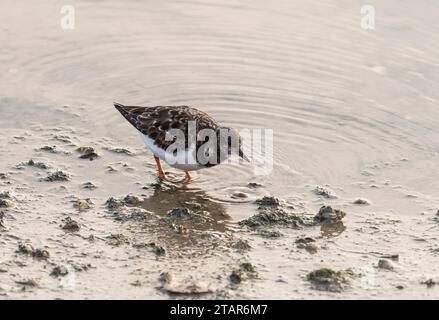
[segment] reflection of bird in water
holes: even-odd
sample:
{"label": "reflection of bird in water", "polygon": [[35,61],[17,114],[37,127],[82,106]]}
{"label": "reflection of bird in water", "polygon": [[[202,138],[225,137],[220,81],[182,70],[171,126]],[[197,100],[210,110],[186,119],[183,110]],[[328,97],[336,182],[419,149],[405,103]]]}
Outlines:
{"label": "reflection of bird in water", "polygon": [[[177,188],[177,186],[160,184],[154,186],[153,194],[145,199],[141,206],[145,209],[153,212],[163,217],[177,218],[178,224],[190,229],[196,229],[202,231],[206,230],[224,232],[226,229],[226,224],[231,218],[227,213],[224,205],[208,196],[206,192],[200,189],[192,189],[185,186],[181,188]],[[188,213],[186,217],[184,212]]]}

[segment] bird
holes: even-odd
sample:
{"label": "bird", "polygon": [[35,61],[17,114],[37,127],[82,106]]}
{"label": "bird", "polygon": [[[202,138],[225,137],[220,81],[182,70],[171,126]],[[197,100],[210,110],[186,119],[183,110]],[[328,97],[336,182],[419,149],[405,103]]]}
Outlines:
{"label": "bird", "polygon": [[206,113],[193,107],[184,105],[178,106],[127,106],[114,102],[114,106],[130,124],[138,130],[144,143],[152,153],[156,163],[159,179],[168,180],[161,164],[161,159],[173,167],[184,171],[186,177],[181,181],[192,181],[190,171],[194,171],[215,166],[225,161],[234,153],[247,162],[251,162],[243,151],[243,139],[237,130],[221,125],[212,117]]}

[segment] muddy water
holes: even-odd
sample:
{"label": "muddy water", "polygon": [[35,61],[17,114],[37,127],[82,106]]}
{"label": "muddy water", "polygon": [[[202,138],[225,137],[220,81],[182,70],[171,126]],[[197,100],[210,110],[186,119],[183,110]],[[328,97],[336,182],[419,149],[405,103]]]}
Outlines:
{"label": "muddy water", "polygon": [[[376,7],[376,30],[363,30],[360,26],[362,1],[278,1],[269,3],[262,1],[75,1],[75,30],[63,30],[60,26],[60,2],[1,1],[0,47],[0,132],[1,191],[12,191],[14,207],[4,209],[3,227],[0,231],[0,294],[6,298],[171,298],[158,279],[161,272],[172,272],[177,280],[191,278],[208,283],[212,292],[200,297],[253,298],[438,298],[438,288],[420,283],[428,279],[439,281],[437,223],[439,179],[438,161],[439,117],[437,84],[439,59],[439,5],[434,1],[424,1],[422,5],[406,1],[367,1]],[[112,102],[140,105],[191,104],[211,114],[223,124],[238,129],[274,129],[273,169],[260,176],[248,165],[226,165],[196,173],[194,182],[187,186],[157,185],[153,159],[143,146],[135,130],[112,108]],[[290,202],[297,210],[313,216],[323,204],[346,211],[343,225],[279,229],[283,237],[267,239],[235,223],[258,212],[254,200],[270,194]],[[352,268],[359,275],[344,292],[332,293],[313,290],[306,280],[306,273],[324,266],[336,269]],[[121,198],[130,193],[146,198],[138,207],[157,217],[140,220],[128,217],[120,217],[104,205],[109,197]],[[160,219],[174,208],[187,206],[209,213],[208,221],[185,221],[177,233]],[[227,276],[245,260],[257,266],[258,277],[234,286]],[[51,259],[42,261],[16,252],[19,241],[49,250]],[[304,234],[315,238],[320,250],[313,254],[296,247],[295,238]],[[78,159],[77,146],[94,146],[101,156],[93,161]],[[378,258],[388,255],[400,255],[393,271],[377,269]],[[70,174],[70,181],[52,183],[41,180],[58,168]],[[82,224],[79,232],[67,232],[60,227],[67,216]],[[81,212],[72,206],[77,198],[91,198],[95,206]],[[44,162],[52,168],[15,167],[28,159]],[[49,276],[53,266],[64,265],[70,269],[68,276]],[[319,185],[333,191],[334,197],[328,198],[312,191]],[[154,242],[167,250],[163,256],[150,245],[140,244]],[[22,279],[36,279],[38,286],[22,286]],[[57,152],[40,151],[40,147],[57,145]],[[357,198],[368,199],[369,205],[353,204]],[[85,182],[92,182],[97,189],[84,189]],[[114,152],[121,147],[132,152]],[[244,241],[251,247],[239,249]],[[176,178],[181,174],[168,168]]]}

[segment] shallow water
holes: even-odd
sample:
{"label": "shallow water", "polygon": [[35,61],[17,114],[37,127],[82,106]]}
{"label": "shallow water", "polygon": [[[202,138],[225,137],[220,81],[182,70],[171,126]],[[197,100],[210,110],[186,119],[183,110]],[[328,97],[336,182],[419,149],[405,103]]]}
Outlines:
{"label": "shallow water", "polygon": [[[335,230],[287,230],[281,240],[266,240],[245,234],[253,248],[243,257],[232,254],[221,261],[227,266],[240,259],[249,259],[260,268],[262,279],[224,296],[257,298],[328,297],[305,286],[303,274],[324,264],[336,267],[368,268],[377,262],[368,252],[396,252],[402,257],[395,273],[372,272],[377,286],[369,290],[359,283],[341,297],[438,297],[437,289],[418,284],[425,277],[437,277],[437,229],[433,217],[439,206],[438,188],[439,118],[437,83],[439,79],[439,4],[432,0],[419,4],[408,1],[367,1],[376,9],[376,30],[363,30],[360,26],[362,1],[238,1],[75,1],[76,25],[74,30],[61,30],[59,4],[41,0],[37,7],[30,1],[2,1],[0,10],[0,73],[5,75],[0,84],[0,120],[3,145],[0,150],[1,170],[6,172],[19,162],[38,157],[72,172],[74,187],[39,186],[34,175],[11,172],[16,181],[10,186],[25,199],[35,193],[41,194],[49,215],[59,211],[54,203],[69,195],[94,197],[99,204],[110,196],[121,196],[131,192],[145,194],[144,208],[161,215],[184,202],[204,202],[217,222],[201,229],[227,234],[228,226],[255,213],[254,199],[270,194],[285,199],[301,210],[313,215],[323,203],[342,208],[348,213],[343,227]],[[225,165],[195,173],[194,182],[184,188],[141,189],[155,180],[153,159],[143,147],[137,133],[112,106],[113,101],[131,105],[191,105],[209,113],[224,125],[240,129],[273,129],[273,170],[258,176],[250,165]],[[35,146],[60,144],[55,128],[73,141],[63,148],[74,154],[73,146],[124,147],[136,151],[133,157],[103,151],[102,159],[87,163],[56,155],[35,153]],[[59,249],[59,242],[50,242],[50,228],[32,232],[25,225],[31,223],[18,213],[13,216],[21,222],[12,232],[20,239],[48,243]],[[294,240],[299,233],[322,235],[324,250],[314,255],[295,249]],[[105,280],[94,286],[68,293],[54,291],[60,297],[102,297],[108,284]],[[113,297],[168,297],[150,286],[146,291],[128,286]],[[86,225],[101,232],[111,227],[112,222],[86,217]],[[338,196],[332,199],[316,196],[312,190],[318,185],[328,186]],[[226,270],[214,268],[220,257],[199,261],[201,270]],[[126,262],[109,262],[110,270],[97,268],[109,278]],[[91,194],[80,189],[80,184],[90,180],[100,186]],[[17,242],[5,235],[4,242],[11,247],[3,256],[5,261]],[[370,206],[352,205],[359,197],[369,199]],[[117,248],[122,260],[133,253]],[[130,277],[128,273],[113,283],[115,287]],[[53,297],[55,293],[47,288],[41,296]],[[248,182],[259,182],[263,187],[249,188]],[[158,264],[162,268],[173,263],[172,258]],[[231,197],[238,192],[245,193],[248,198]],[[87,246],[72,239],[74,248]],[[404,283],[406,290],[394,289],[398,283]],[[189,261],[186,265],[196,270],[196,263]],[[28,216],[38,220],[40,215],[35,212]],[[117,169],[115,174],[107,172],[109,166]],[[13,298],[21,294],[6,290]],[[96,273],[83,277],[96,280]],[[157,269],[146,262],[146,269]],[[176,177],[181,173],[169,169]],[[45,215],[42,222],[53,219]]]}

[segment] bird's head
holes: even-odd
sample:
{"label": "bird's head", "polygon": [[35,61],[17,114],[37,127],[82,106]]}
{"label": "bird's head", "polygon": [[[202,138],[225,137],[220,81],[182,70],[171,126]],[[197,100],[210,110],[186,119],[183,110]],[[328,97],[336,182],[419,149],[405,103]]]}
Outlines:
{"label": "bird's head", "polygon": [[234,153],[244,160],[250,163],[250,161],[244,153],[243,150],[243,141],[242,137],[237,130],[227,127],[222,127],[218,129],[217,138],[218,136],[218,153],[223,161],[224,160]]}

